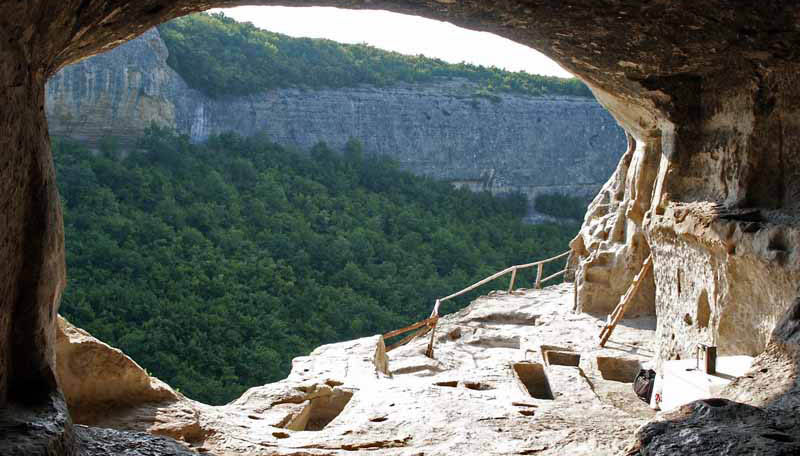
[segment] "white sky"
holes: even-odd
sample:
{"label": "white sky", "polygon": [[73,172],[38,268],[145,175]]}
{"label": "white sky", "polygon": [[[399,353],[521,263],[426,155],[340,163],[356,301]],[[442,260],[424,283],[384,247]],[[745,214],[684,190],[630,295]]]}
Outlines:
{"label": "white sky", "polygon": [[529,73],[565,77],[572,76],[553,61],[534,50],[496,35],[463,29],[448,23],[412,16],[376,10],[348,10],[325,7],[309,7],[245,6],[236,8],[210,10],[214,12],[220,11],[240,22],[251,22],[259,28],[296,37],[325,38],[344,43],[367,43],[376,47],[412,55],[421,54],[454,63],[465,62],[487,66],[494,66],[512,71],[525,71]]}

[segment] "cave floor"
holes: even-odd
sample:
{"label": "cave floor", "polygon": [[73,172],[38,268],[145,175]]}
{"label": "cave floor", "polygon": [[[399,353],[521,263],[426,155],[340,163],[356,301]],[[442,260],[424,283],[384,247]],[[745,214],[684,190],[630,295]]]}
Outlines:
{"label": "cave floor", "polygon": [[478,299],[465,308],[442,318],[437,328],[434,360],[423,356],[430,337],[425,337],[385,354],[381,336],[322,346],[308,356],[295,359],[288,379],[248,390],[241,398],[225,406],[213,407],[188,400],[117,414],[96,425],[147,431],[178,437],[199,453],[263,455],[316,455],[366,453],[378,455],[526,454],[549,455],[617,455],[630,442],[635,430],[654,416],[654,412],[635,396],[631,383],[641,364],[651,359],[655,322],[652,318],[623,320],[604,349],[598,347],[597,335],[605,321],[595,316],[572,312],[573,285],[565,284],[538,290],[518,290],[511,294],[499,291]]}

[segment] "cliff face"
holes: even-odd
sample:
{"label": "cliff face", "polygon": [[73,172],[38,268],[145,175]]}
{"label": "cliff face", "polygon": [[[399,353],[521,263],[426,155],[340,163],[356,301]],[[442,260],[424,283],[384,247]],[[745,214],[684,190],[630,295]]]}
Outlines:
{"label": "cliff face", "polygon": [[280,89],[252,96],[213,99],[189,87],[166,63],[168,52],[156,29],[110,52],[67,67],[49,80],[46,91],[46,108],[51,134],[70,137],[97,145],[103,136],[115,136],[123,147],[132,147],[135,140],[151,122],[173,127],[198,143],[219,132],[234,131],[247,136],[262,133],[279,144],[308,148],[322,140],[335,148],[342,148],[350,137],[360,140],[366,152],[391,156],[410,171],[440,179],[475,190],[489,190],[494,193],[523,192],[532,199],[539,192],[555,192],[591,198],[610,175],[624,149],[624,134],[610,115],[596,101],[577,97],[541,98],[503,94],[490,98],[474,96],[476,87],[463,79],[428,85],[410,85],[386,88],[366,87],[330,90]]}

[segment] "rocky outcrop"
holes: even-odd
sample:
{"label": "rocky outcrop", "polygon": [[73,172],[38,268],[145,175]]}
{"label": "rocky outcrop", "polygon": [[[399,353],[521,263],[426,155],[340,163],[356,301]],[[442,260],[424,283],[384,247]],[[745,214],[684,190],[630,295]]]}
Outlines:
{"label": "rocky outcrop", "polygon": [[591,199],[610,174],[624,149],[624,134],[609,114],[595,100],[578,97],[534,97],[499,93],[493,98],[475,96],[478,87],[466,80],[455,80],[426,85],[405,85],[381,88],[368,86],[330,90],[279,89],[246,97],[211,98],[189,87],[179,75],[166,64],[168,52],[156,28],[112,51],[67,67],[48,81],[46,107],[51,135],[72,137],[97,148],[103,139],[116,139],[118,147],[131,149],[151,122],[173,128],[200,143],[211,135],[231,131],[247,136],[263,134],[278,144],[306,149],[322,141],[340,151],[351,137],[360,140],[366,152],[389,156],[409,171],[477,190],[488,190],[498,194],[522,191],[532,200],[539,193],[561,193]]}
{"label": "rocky outcrop", "polygon": [[[787,71],[797,66],[785,62],[772,70],[755,69],[739,78],[711,77],[671,81],[664,93],[675,104],[666,106],[650,131],[630,126],[633,147],[629,148],[630,164],[623,163],[602,197],[594,200],[579,238],[573,242],[573,264],[577,265],[577,308],[585,310],[611,308],[648,253],[654,255],[653,293],[645,292],[639,299],[650,299],[658,322],[656,334],[656,361],[691,357],[700,343],[717,346],[720,354],[758,356],[755,370],[733,383],[723,395],[737,402],[718,400],[694,403],[663,416],[661,421],[640,430],[635,450],[641,454],[673,454],[680,446],[682,454],[793,454],[797,452],[796,412],[797,402],[798,342],[795,332],[784,329],[797,314],[791,305],[797,300],[800,265],[795,247],[798,239],[796,178],[798,134],[795,125],[800,122],[795,101],[800,93]],[[602,284],[605,277],[622,283],[610,286]],[[619,111],[634,117],[637,113],[618,106]],[[691,105],[678,107],[677,98]],[[687,439],[698,444],[683,448]]]}
{"label": "rocky outcrop", "polygon": [[[638,133],[613,179],[591,206],[579,238],[572,243],[578,266],[578,309],[610,309],[649,253],[654,257],[654,289],[646,290],[640,298],[655,303],[654,311],[659,318],[659,359],[690,356],[699,342],[717,346],[721,354],[756,356],[764,350],[773,328],[797,296],[800,265],[794,246],[798,239],[794,174],[795,148],[798,138],[790,126],[800,120],[791,101],[798,95],[781,76],[771,75],[759,83],[753,81],[738,88],[707,86],[708,97],[717,101],[697,113],[693,123],[685,125],[680,134],[665,127],[657,132]],[[781,87],[785,90],[771,92],[767,108],[763,106],[764,87]],[[769,142],[776,134],[781,139],[777,145]],[[780,170],[770,171],[773,163]]]}
{"label": "rocky outcrop", "polygon": [[179,400],[180,396],[167,385],[159,380],[150,376],[141,367],[119,350],[111,347],[93,337],[87,332],[73,326],[63,317],[59,316],[56,343],[56,372],[59,383],[74,421],[83,424],[94,424],[110,411],[122,409],[135,405]]}
{"label": "rocky outcrop", "polygon": [[[570,245],[572,252],[569,262],[570,267],[576,271],[575,278],[576,287],[575,300],[576,311],[603,314],[610,314],[633,280],[650,252],[649,245],[645,239],[642,227],[643,215],[650,207],[650,190],[655,176],[652,162],[657,155],[638,152],[635,138],[628,136],[628,148],[611,178],[589,206],[581,231]],[[626,315],[655,315],[655,286],[651,271],[628,307]]]}
{"label": "rocky outcrop", "polygon": [[75,429],[76,439],[76,453],[82,456],[98,456],[119,455],[142,456],[197,456],[195,452],[189,450],[173,440],[140,432],[127,432],[101,428],[83,426],[77,425]]}
{"label": "rocky outcrop", "polygon": [[[630,434],[654,413],[632,393],[631,384],[641,364],[649,358],[654,318],[630,320],[616,330],[613,342],[603,350],[583,334],[598,332],[600,320],[587,315],[572,315],[572,286],[568,284],[540,290],[516,290],[514,294],[499,292],[477,300],[463,310],[439,319],[433,360],[424,355],[429,340],[427,336],[387,353],[381,335],[319,347],[307,356],[294,359],[291,372],[285,380],[253,388],[226,406],[212,407],[180,397],[157,403],[138,393],[128,407],[111,408],[93,425],[131,431],[144,431],[174,437],[200,453],[235,455],[351,455],[354,451],[382,455],[426,454],[430,456],[460,454],[614,455],[623,449]],[[104,363],[105,376],[130,377],[130,363]],[[73,416],[95,416],[94,405],[83,402],[69,405]],[[95,340],[96,350],[92,358],[117,358],[121,353]],[[73,364],[81,352],[73,351],[59,357],[59,366]],[[88,336],[72,330],[65,337],[82,345]]]}

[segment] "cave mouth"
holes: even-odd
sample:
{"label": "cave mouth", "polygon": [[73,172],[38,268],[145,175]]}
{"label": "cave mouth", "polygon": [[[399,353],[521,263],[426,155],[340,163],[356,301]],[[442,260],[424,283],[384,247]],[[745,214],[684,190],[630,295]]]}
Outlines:
{"label": "cave mouth", "polygon": [[554,396],[546,374],[542,364],[529,362],[524,362],[520,363],[514,363],[513,368],[514,372],[530,396],[537,399],[549,400],[553,400]]}
{"label": "cave mouth", "polygon": [[314,398],[307,401],[305,406],[301,412],[294,416],[292,420],[286,425],[286,428],[295,431],[320,431],[324,429],[341,414],[349,403],[353,396],[352,392],[340,390],[334,390],[331,394]]}
{"label": "cave mouth", "polygon": [[[85,27],[79,29],[83,32],[86,31],[85,38],[75,37],[69,42],[71,47],[66,47],[61,50],[57,44],[55,46],[51,43],[59,43],[60,37],[55,28],[48,42],[49,50],[53,57],[47,61],[48,67],[56,68],[66,63],[70,60],[76,60],[91,53],[101,50],[114,40],[121,39],[128,34],[133,33],[128,30],[133,30],[130,24],[135,23],[144,23],[148,21],[151,23],[160,20],[161,15],[176,14],[179,7],[184,9],[180,11],[187,11],[193,8],[183,1],[177,1],[169,6],[161,6],[154,8],[148,4],[146,6],[132,7],[122,15],[125,19],[114,22],[107,21],[102,25],[109,30],[101,35],[98,31],[102,19],[98,17],[91,17],[92,14],[99,16],[95,11],[107,11],[102,8],[96,8],[86,9],[86,11],[77,13],[67,8],[54,9],[54,17],[48,17],[46,21],[54,23],[62,23],[62,19],[65,19],[69,16],[74,16],[80,20],[80,24]],[[600,45],[609,48],[608,57],[604,55],[603,59],[609,58],[615,61],[619,53],[613,45],[615,37],[621,41],[631,39],[624,33],[616,33],[617,30],[641,30],[640,33],[644,36],[648,32],[647,28],[637,28],[643,22],[637,22],[639,17],[647,17],[647,15],[630,15],[632,21],[622,21],[619,29],[606,30],[605,34],[601,35],[597,32],[605,30],[597,30],[598,27],[588,22],[582,22],[577,19],[575,13],[570,13],[568,9],[580,10],[580,8],[576,8],[569,2],[560,3],[556,2],[551,5],[559,5],[551,7],[557,12],[565,12],[564,16],[557,14],[540,14],[537,10],[537,14],[542,20],[542,28],[552,33],[553,29],[566,31],[578,29],[582,23],[585,27],[585,31],[573,41],[578,44],[573,44],[571,40],[563,40],[563,55],[567,55],[574,54],[574,61],[579,62],[569,66],[575,66],[584,73],[588,72],[586,69],[590,64],[595,63],[594,68],[601,74],[611,74],[611,72],[604,71],[608,67],[599,57],[594,59],[592,55],[584,56],[580,51],[580,46],[597,36],[603,37],[600,41]],[[31,83],[26,83],[29,84],[21,88],[13,87],[15,93],[6,96],[7,105],[12,109],[2,122],[2,130],[8,134],[8,143],[12,144],[18,141],[19,147],[15,148],[10,148],[9,153],[12,154],[9,163],[13,163],[20,156],[20,152],[39,158],[44,157],[43,163],[47,164],[47,156],[48,150],[47,146],[41,146],[45,143],[41,139],[43,129],[41,124],[32,126],[24,124],[24,122],[30,123],[31,118],[37,119],[32,116],[17,114],[27,114],[28,111],[32,112],[39,107],[30,101],[38,101],[36,97],[30,96],[31,100],[23,100],[23,97],[16,95],[17,92],[27,96],[27,92],[33,92]],[[25,245],[26,239],[31,238],[44,238],[53,234],[59,235],[58,228],[53,229],[52,226],[58,227],[60,220],[60,213],[58,213],[58,204],[57,195],[52,189],[53,185],[49,182],[53,171],[46,170],[42,172],[37,171],[35,166],[28,167],[33,170],[31,175],[27,175],[22,177],[23,182],[12,182],[3,188],[13,185],[17,185],[21,188],[32,193],[42,189],[37,193],[44,195],[46,190],[50,190],[51,195],[43,197],[43,205],[49,202],[53,203],[46,210],[42,210],[42,215],[51,215],[55,223],[44,224],[39,222],[40,218],[36,218],[35,223],[27,222],[16,214],[26,214],[25,210],[14,213],[9,213],[9,227],[13,224],[17,224],[27,229],[25,239],[9,244],[5,251],[21,250]],[[33,340],[33,336],[28,336],[28,334],[35,334],[33,330],[25,332],[26,326],[20,330],[19,319],[12,314],[9,309],[15,310],[16,308],[9,304],[14,297],[10,296],[4,302],[2,308],[7,317],[10,322],[9,327],[14,324],[15,334],[25,334],[26,340],[30,340],[30,345],[36,348],[38,353],[31,354],[31,357],[37,358],[44,365],[50,363],[47,355],[50,342],[45,338]],[[36,293],[37,298],[31,300],[31,304],[25,303],[33,309],[25,309],[36,316],[41,318],[30,320],[41,321],[46,321],[45,307],[49,304],[37,296],[53,296],[46,287],[41,287]],[[626,61],[621,63],[637,65],[640,60],[643,64],[640,73],[645,74],[655,65],[646,66],[645,63],[651,61],[659,63],[659,60],[666,61],[663,55],[656,55],[649,59],[643,58],[644,54],[638,49],[642,46],[631,46],[628,52],[630,52],[630,62]],[[600,86],[610,91],[618,89],[621,93],[626,86],[622,83],[616,84],[612,84],[611,76],[602,77],[598,76],[594,81]],[[432,4],[437,4],[443,13],[435,13],[444,17],[447,13],[453,17],[461,17],[456,14],[458,11],[451,13],[450,8],[458,8],[462,2],[429,2]],[[27,267],[16,277],[8,275],[8,284],[21,283],[26,285],[30,283],[30,274]],[[48,266],[45,270],[45,276],[51,275],[54,277],[65,277],[63,270],[63,266],[53,267]],[[605,13],[598,9],[598,13],[594,18],[594,22],[598,24],[607,24],[603,19],[612,18],[612,13]],[[41,49],[36,49],[34,45],[29,45],[30,49],[25,49],[26,52],[20,54],[25,56],[32,55],[44,55],[48,53]],[[0,336],[1,342],[11,341],[17,343],[20,337],[5,331]],[[3,203],[4,207],[10,207],[15,208],[15,205],[5,205],[6,202],[13,202],[13,198],[19,198],[20,192],[14,192],[13,196],[11,196],[0,199],[0,203]],[[0,404],[6,403],[6,382],[0,382],[0,400]],[[59,255],[58,247],[53,247],[48,243],[44,248],[46,254],[52,254],[54,258]],[[14,261],[11,254],[5,259],[11,263],[8,267],[13,272],[18,266],[18,264],[22,264],[22,260]],[[34,22],[27,17],[20,19],[20,28],[23,29],[29,25],[33,28]],[[491,22],[495,21],[499,23],[499,13],[492,12],[496,14],[491,16],[485,15],[491,18],[484,21],[490,24],[485,26],[490,29]],[[542,366],[538,365],[541,375],[548,390],[550,390],[544,370]],[[14,373],[12,369],[9,369],[5,372],[13,372],[11,380],[24,379],[18,371]],[[652,78],[652,84],[660,83],[662,79],[666,79],[669,74]],[[0,359],[0,367],[5,368],[12,366],[10,362],[4,359]],[[514,370],[518,377],[523,381],[523,376],[520,371],[521,365],[515,365]],[[11,58],[6,62],[7,68],[11,68],[19,63]],[[661,35],[670,35],[671,28],[664,26]],[[715,61],[710,61],[707,72],[711,73],[714,68]],[[730,51],[725,53],[733,54],[740,51],[739,47],[734,47]],[[633,79],[633,75],[628,79],[623,79],[627,76],[620,72],[623,83]],[[658,21],[654,21],[648,20],[655,27],[663,27]],[[19,68],[28,73],[30,66],[24,66],[20,64]],[[557,18],[558,24],[558,28],[553,27],[550,21],[557,20],[551,18]],[[532,34],[529,40],[534,43],[538,35]],[[626,125],[634,125],[634,120],[626,119]],[[643,94],[641,97],[630,97],[635,101],[646,98]],[[31,74],[35,75],[40,74],[39,69],[35,69]],[[581,10],[580,14],[584,16],[593,16]],[[647,93],[659,93],[657,87]],[[681,102],[677,102],[678,109],[686,105]],[[339,412],[340,414],[350,399],[348,398]],[[64,27],[64,30],[70,29],[78,30],[78,27]],[[313,401],[308,403],[308,408],[312,410]],[[305,425],[303,426],[304,430],[308,427],[309,420],[307,419]],[[28,162],[20,159],[18,163],[27,164]],[[128,3],[133,5],[135,2],[120,2],[124,5]],[[63,264],[63,246],[60,255]],[[40,43],[46,40],[35,40],[34,43]],[[478,13],[470,13],[476,18],[478,17]],[[462,16],[469,19],[473,19],[465,14]],[[57,5],[54,1],[49,3],[53,5]],[[9,93],[8,86],[4,91]],[[18,149],[18,152],[12,152],[13,149]],[[13,171],[17,170],[12,167],[8,167]],[[50,308],[57,307],[54,303]],[[562,58],[567,63],[567,57]],[[640,119],[643,125],[646,121]],[[613,15],[619,14],[615,10]],[[774,23],[778,23],[779,16]],[[644,81],[640,77],[637,81]],[[206,5],[207,4],[198,2],[198,4]],[[756,29],[758,24],[753,24]],[[44,30],[45,26],[38,29]],[[692,67],[687,64],[687,69]],[[54,58],[57,54],[60,58]],[[607,81],[607,84],[599,84]],[[528,368],[522,368],[523,372]],[[681,23],[682,27],[687,24]],[[531,391],[526,383],[529,392]],[[325,425],[330,424],[329,420]],[[64,24],[69,22],[64,20]],[[12,43],[11,38],[8,43]],[[41,334],[41,332],[36,332],[36,334]],[[452,4],[457,6],[448,6]],[[533,14],[529,15],[535,18]],[[551,26],[549,29],[545,26]],[[19,135],[17,132],[23,132]],[[43,166],[42,169],[48,168]],[[513,6],[513,2],[509,4]],[[596,20],[599,16],[600,20]],[[523,32],[519,32],[521,36]],[[584,65],[583,61],[587,61]],[[28,78],[27,80],[36,78]],[[651,12],[650,17],[653,17]],[[19,103],[23,101],[26,103]],[[29,363],[32,365],[36,363]]]}

